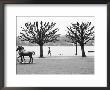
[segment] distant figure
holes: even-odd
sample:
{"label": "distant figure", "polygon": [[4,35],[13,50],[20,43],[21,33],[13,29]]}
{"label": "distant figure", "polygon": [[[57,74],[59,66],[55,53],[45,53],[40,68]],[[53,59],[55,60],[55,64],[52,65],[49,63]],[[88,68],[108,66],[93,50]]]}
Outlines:
{"label": "distant figure", "polygon": [[51,51],[49,46],[48,49],[49,47],[48,54],[49,55],[51,56]]}

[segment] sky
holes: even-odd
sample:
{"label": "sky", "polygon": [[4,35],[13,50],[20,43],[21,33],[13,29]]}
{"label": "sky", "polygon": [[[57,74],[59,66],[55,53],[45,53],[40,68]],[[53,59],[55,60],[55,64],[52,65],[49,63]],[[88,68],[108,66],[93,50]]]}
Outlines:
{"label": "sky", "polygon": [[85,16],[87,17],[81,16],[19,16],[15,18],[18,18],[16,19],[17,21],[17,36],[21,35],[20,34],[21,31],[22,33],[22,28],[20,27],[25,27],[25,23],[29,22],[33,23],[37,21],[40,22],[40,21],[47,22],[51,22],[49,23],[54,22],[57,24],[53,27],[55,28],[58,28],[60,30],[56,33],[63,35],[65,35],[66,34],[68,30],[67,27],[72,25],[70,24],[73,23],[80,22],[78,23],[85,22],[91,22],[92,23],[91,27],[92,25],[95,26],[95,17],[93,16]]}

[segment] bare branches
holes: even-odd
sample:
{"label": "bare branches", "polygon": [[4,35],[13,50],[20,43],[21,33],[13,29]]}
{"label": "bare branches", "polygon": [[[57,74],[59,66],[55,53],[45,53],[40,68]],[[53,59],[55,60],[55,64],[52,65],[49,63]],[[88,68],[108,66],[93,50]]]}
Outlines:
{"label": "bare branches", "polygon": [[50,42],[54,42],[58,39],[56,38],[59,37],[59,36],[60,35],[55,33],[59,30],[58,28],[54,29],[53,29],[56,23],[52,22],[51,23],[47,22],[44,22],[43,24],[42,20],[40,23],[36,22],[35,21],[32,25],[31,21],[30,23],[25,23],[25,29],[21,27],[22,28],[22,32],[20,34],[22,35],[18,37],[23,41],[28,41],[32,43],[36,43],[40,45],[44,45],[42,44]]}
{"label": "bare branches", "polygon": [[80,44],[85,44],[89,41],[94,39],[94,26],[90,27],[91,26],[91,22],[87,22],[87,23],[82,22],[81,25],[78,21],[76,24],[72,24],[72,26],[68,27],[67,26],[68,32],[66,36],[71,39],[72,42],[74,43],[78,42]]}

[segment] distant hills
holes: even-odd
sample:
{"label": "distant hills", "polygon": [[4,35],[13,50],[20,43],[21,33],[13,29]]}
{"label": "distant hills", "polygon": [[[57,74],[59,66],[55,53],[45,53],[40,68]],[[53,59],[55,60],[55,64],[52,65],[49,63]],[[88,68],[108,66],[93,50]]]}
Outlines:
{"label": "distant hills", "polygon": [[[58,39],[59,41],[54,42],[56,43],[50,42],[43,45],[45,46],[73,46],[75,44],[71,43],[65,41],[69,41],[69,39],[64,35],[60,36]],[[34,44],[30,43],[27,41],[21,41],[17,36],[16,41],[16,45],[19,46],[17,45],[28,46],[37,46],[39,44]],[[90,41],[85,45],[88,46],[93,46],[94,40],[92,40]]]}

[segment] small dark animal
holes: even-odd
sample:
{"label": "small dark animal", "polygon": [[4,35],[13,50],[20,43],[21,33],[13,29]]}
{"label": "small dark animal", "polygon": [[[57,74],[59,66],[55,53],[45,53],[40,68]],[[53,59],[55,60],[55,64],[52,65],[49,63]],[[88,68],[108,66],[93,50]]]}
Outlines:
{"label": "small dark animal", "polygon": [[24,51],[24,47],[20,46],[19,45],[16,51],[18,51],[19,55],[20,58],[21,56],[21,63],[23,63],[23,60],[24,56],[29,56],[30,58],[30,59],[29,63],[33,63],[33,59],[32,55],[35,55],[35,52],[34,51],[30,52],[32,51]]}

